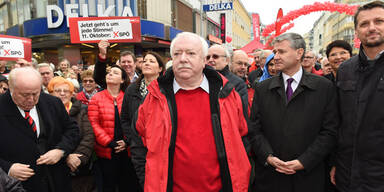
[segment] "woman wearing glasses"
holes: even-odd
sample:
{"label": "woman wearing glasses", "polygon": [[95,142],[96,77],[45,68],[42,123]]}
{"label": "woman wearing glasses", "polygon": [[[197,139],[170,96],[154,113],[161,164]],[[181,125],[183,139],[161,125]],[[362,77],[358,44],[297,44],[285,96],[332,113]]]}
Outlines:
{"label": "woman wearing glasses", "polygon": [[79,126],[80,138],[81,139],[79,144],[74,152],[68,155],[66,162],[71,171],[72,179],[72,188],[73,192],[86,192],[94,190],[94,184],[90,168],[90,158],[93,152],[94,140],[94,134],[92,128],[88,119],[86,108],[82,106],[81,102],[71,97],[73,96],[74,88],[73,84],[68,80],[64,79],[63,77],[57,76],[52,79],[49,83],[47,87],[50,94],[59,98],[63,103],[70,117],[77,122],[78,126]]}
{"label": "woman wearing glasses", "polygon": [[92,97],[92,96],[96,94],[99,90],[97,87],[97,85],[93,77],[93,71],[91,70],[85,70],[87,71],[83,71],[81,75],[82,87],[80,92],[76,94],[76,99],[81,101],[83,104],[88,105],[90,100]]}

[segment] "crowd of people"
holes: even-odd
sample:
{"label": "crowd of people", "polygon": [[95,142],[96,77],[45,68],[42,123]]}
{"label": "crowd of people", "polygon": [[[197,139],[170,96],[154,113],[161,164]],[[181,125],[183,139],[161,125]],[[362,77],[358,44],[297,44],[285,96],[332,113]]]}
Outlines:
{"label": "crowd of people", "polygon": [[185,191],[229,192],[233,191],[280,192],[369,192],[384,191],[384,155],[379,150],[384,147],[383,112],[382,106],[384,95],[384,2],[375,1],[359,7],[354,17],[355,31],[362,44],[358,55],[353,56],[351,44],[343,40],[335,40],[328,44],[325,57],[320,57],[311,50],[307,50],[303,37],[295,33],[284,33],[273,40],[273,50],[254,49],[254,63],[249,63],[248,54],[241,50],[229,51],[224,45],[209,45],[201,36],[188,32],[179,33],[170,44],[171,66],[157,52],[149,51],[137,57],[131,51],[122,51],[116,63],[108,63],[108,40],[101,40],[98,44],[98,54],[96,64],[87,68],[81,63],[72,65],[67,58],[58,62],[56,71],[54,64],[31,62],[20,59],[8,70],[6,61],[0,61],[0,191],[19,192],[63,192],[74,191],[89,192],[144,191],[148,192]]}

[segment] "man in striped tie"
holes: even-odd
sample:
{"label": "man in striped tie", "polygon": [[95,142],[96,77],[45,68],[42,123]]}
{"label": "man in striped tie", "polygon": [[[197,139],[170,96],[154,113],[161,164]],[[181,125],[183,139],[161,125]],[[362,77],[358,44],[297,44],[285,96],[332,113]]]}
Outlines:
{"label": "man in striped tie", "polygon": [[30,67],[13,69],[9,76],[9,91],[0,96],[0,120],[1,124],[0,129],[0,167],[10,176],[22,181],[23,187],[28,191],[35,192],[62,192],[71,191],[70,183],[69,170],[65,163],[65,157],[73,151],[77,145],[79,136],[78,127],[76,123],[70,119],[60,99],[41,92],[42,78],[38,71]]}

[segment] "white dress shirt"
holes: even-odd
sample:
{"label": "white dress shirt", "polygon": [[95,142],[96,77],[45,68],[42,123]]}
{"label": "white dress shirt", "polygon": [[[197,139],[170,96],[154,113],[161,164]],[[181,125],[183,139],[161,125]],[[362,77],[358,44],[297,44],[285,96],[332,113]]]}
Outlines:
{"label": "white dress shirt", "polygon": [[[30,115],[31,117],[34,121],[36,126],[36,131],[38,137],[40,132],[39,120],[37,110],[35,105],[30,111]],[[21,114],[23,118],[25,118],[25,114],[24,110],[20,108],[17,105],[17,107]]]}
{"label": "white dress shirt", "polygon": [[282,73],[283,78],[284,82],[285,90],[287,89],[287,81],[289,78],[293,78],[294,79],[291,84],[291,89],[292,87],[293,93],[294,93],[302,77],[303,71],[303,70],[300,66],[300,70],[293,75],[292,77],[284,73]]}
{"label": "white dress shirt", "polygon": [[[199,87],[203,89],[203,90],[209,94],[209,83],[205,75],[203,73],[203,80],[200,85]],[[173,86],[174,94],[178,93],[176,92],[179,91],[181,89],[183,89],[177,82],[175,78],[174,78],[173,82]]]}

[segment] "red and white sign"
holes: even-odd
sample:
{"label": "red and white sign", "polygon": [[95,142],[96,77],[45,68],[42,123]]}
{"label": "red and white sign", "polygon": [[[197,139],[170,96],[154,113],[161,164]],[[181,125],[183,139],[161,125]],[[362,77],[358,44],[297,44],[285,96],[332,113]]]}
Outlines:
{"label": "red and white sign", "polygon": [[21,58],[26,60],[30,62],[31,60],[31,51],[32,53],[31,46],[31,39],[13,36],[4,35],[0,35],[0,59],[3,60],[16,60]]}
{"label": "red and white sign", "polygon": [[69,26],[71,39],[71,43],[97,43],[101,40],[107,40],[110,42],[141,42],[141,38],[140,17],[78,17],[74,18],[69,18]]}
{"label": "red and white sign", "polygon": [[257,14],[253,13],[255,14],[252,14],[253,31],[254,35],[254,40],[259,41],[260,41],[260,19],[259,14],[255,13]]}

